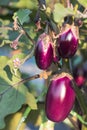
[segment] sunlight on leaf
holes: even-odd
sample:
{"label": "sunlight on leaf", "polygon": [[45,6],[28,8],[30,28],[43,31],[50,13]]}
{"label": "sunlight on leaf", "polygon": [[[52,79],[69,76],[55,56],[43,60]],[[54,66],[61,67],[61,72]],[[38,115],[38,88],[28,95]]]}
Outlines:
{"label": "sunlight on leaf", "polygon": [[25,22],[29,22],[29,18],[30,20],[29,16],[31,13],[31,11],[27,9],[21,9],[15,13],[14,14],[13,19],[15,19],[15,17],[19,17],[18,18],[22,26]]}
{"label": "sunlight on leaf", "polygon": [[[16,112],[20,109],[23,104],[27,104],[26,101],[26,96],[28,92],[28,90],[26,86],[22,84],[17,85],[15,86],[14,84],[21,80],[21,77],[18,77],[12,74],[9,66],[5,63],[7,60],[7,63],[9,58],[4,57],[0,57],[0,64],[2,64],[2,66],[0,68],[0,129],[4,128],[5,125],[4,118],[8,115],[12,113],[14,113]],[[35,100],[32,94],[29,95],[30,99],[31,97],[31,102],[32,100],[36,101]],[[36,107],[34,102],[32,103],[28,103],[31,104],[31,108]],[[1,59],[4,58],[4,60]]]}
{"label": "sunlight on leaf", "polygon": [[37,109],[37,106],[36,101],[34,97],[31,93],[27,92],[26,99],[26,103],[33,109]]}
{"label": "sunlight on leaf", "polygon": [[16,4],[15,6],[19,8],[21,7],[24,8],[35,9],[37,7],[38,1],[34,0],[26,0],[26,2],[23,0],[19,0]]}
{"label": "sunlight on leaf", "polygon": [[70,16],[74,15],[74,13],[72,9],[68,8],[63,8],[65,7],[61,4],[58,3],[56,4],[55,5],[53,13],[53,17],[55,22],[61,22],[62,19],[66,16],[72,15]]}
{"label": "sunlight on leaf", "polygon": [[6,66],[9,59],[7,56],[0,56],[0,69],[4,68]]}
{"label": "sunlight on leaf", "polygon": [[87,8],[87,0],[77,0],[80,4],[86,8]]}
{"label": "sunlight on leaf", "polygon": [[1,74],[0,79],[0,128],[3,128],[5,126],[4,119],[6,116],[17,111],[21,108],[22,104],[24,104],[26,99],[25,100],[25,95],[27,94],[24,94],[28,91],[26,87],[24,85],[20,85],[15,87],[12,86],[13,83],[18,81],[19,80],[16,76],[15,78],[13,77],[10,79],[12,80],[8,79],[8,77],[5,71],[0,69]]}

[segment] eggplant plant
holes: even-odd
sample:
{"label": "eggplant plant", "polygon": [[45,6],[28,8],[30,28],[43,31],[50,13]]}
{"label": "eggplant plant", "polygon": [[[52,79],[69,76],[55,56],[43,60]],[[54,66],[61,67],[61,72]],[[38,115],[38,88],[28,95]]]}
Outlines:
{"label": "eggplant plant", "polygon": [[[9,0],[0,2],[0,129],[5,130],[24,130],[27,122],[37,122],[40,130],[48,129],[49,128],[53,130],[55,123],[65,122],[68,119],[73,126],[73,129],[78,130],[87,130],[87,67],[87,9],[87,4],[86,0],[76,0],[72,1],[68,0],[59,0],[61,1],[53,0],[38,0],[26,1],[22,0],[18,1],[17,0],[11,1]],[[38,78],[40,80],[44,79],[42,83],[34,83],[34,79],[36,82]],[[18,116],[20,118],[15,118],[16,113],[23,113]],[[35,65],[30,63],[30,62],[33,57]],[[15,122],[16,124],[12,126],[12,122]],[[40,87],[42,84],[43,88]],[[4,48],[6,49],[4,52]],[[18,119],[15,121],[13,120]]]}

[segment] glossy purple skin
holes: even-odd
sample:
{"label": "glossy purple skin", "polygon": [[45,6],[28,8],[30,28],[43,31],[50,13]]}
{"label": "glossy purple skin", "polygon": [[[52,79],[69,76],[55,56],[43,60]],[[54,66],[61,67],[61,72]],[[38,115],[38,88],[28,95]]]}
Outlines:
{"label": "glossy purple skin", "polygon": [[60,58],[58,56],[54,56],[56,57],[53,57],[53,62],[59,62]]}
{"label": "glossy purple skin", "polygon": [[38,40],[36,46],[35,53],[35,57],[36,63],[39,68],[44,70],[48,68],[51,64],[53,60],[53,50],[51,42],[48,35],[46,34],[42,34],[40,38]]}
{"label": "glossy purple skin", "polygon": [[73,33],[71,29],[69,29],[69,30],[64,32],[64,33],[59,36],[58,43],[58,49],[59,55],[63,58],[69,58],[73,56],[77,50],[78,46],[78,40],[74,34]]}
{"label": "glossy purple skin", "polygon": [[52,80],[49,86],[48,91],[46,97],[46,101],[45,108],[46,114],[49,120],[56,122],[60,122],[64,120],[67,117],[71,110],[73,106],[75,99],[75,93],[72,87],[72,85],[69,78],[65,76],[65,77],[60,78],[56,78]]}

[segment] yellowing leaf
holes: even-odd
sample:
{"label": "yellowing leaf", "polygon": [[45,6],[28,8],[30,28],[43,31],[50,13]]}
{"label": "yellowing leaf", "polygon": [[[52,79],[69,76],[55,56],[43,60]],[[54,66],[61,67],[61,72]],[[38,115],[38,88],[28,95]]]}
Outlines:
{"label": "yellowing leaf", "polygon": [[31,108],[32,109],[37,109],[37,106],[35,98],[31,93],[27,92],[26,97],[26,102]]}
{"label": "yellowing leaf", "polygon": [[87,8],[87,0],[78,0],[79,3],[86,8]]}

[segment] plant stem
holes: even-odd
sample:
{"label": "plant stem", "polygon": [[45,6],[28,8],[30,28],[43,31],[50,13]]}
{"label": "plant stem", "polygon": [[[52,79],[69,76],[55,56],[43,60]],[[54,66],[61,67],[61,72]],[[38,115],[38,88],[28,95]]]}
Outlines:
{"label": "plant stem", "polygon": [[81,115],[79,115],[79,114],[72,110],[70,113],[72,115],[77,117],[82,124],[87,125],[87,124],[86,120],[85,122]]}
{"label": "plant stem", "polygon": [[32,43],[35,44],[35,42],[29,35],[25,30],[23,26],[21,25],[22,28],[25,34]]}
{"label": "plant stem", "polygon": [[[25,121],[29,114],[32,109],[28,106],[27,105],[26,111],[25,109],[24,113],[19,122],[16,130],[20,130],[20,128],[23,122]],[[44,90],[38,97],[36,100],[37,103],[41,97],[44,96],[45,92],[46,94],[46,90]]]}
{"label": "plant stem", "polygon": [[69,65],[71,74],[73,74],[73,71],[71,59],[69,59]]}
{"label": "plant stem", "polygon": [[20,130],[21,124],[25,121],[31,110],[32,109],[28,106],[25,111],[22,117],[19,122],[17,127],[16,130]]}
{"label": "plant stem", "polygon": [[24,79],[23,79],[16,83],[11,86],[15,86],[14,87],[24,83],[28,81],[29,81],[40,78],[44,78],[44,80],[46,75],[46,79],[47,79],[49,75],[53,75],[57,73],[55,72],[47,71],[49,72],[44,71],[39,74],[33,75],[35,76],[28,77]]}
{"label": "plant stem", "polygon": [[18,23],[21,27],[24,32],[24,33],[33,44],[35,44],[35,42],[26,31],[22,25],[21,24],[19,20],[20,19],[16,19],[18,20]]}
{"label": "plant stem", "polygon": [[15,86],[14,87],[24,83],[28,81],[34,80],[35,79],[40,78],[40,74],[36,74],[36,75],[23,79],[16,83],[11,86]]}

